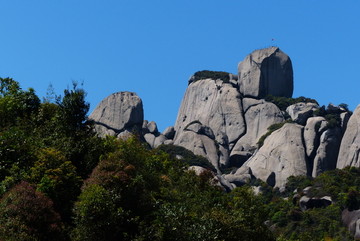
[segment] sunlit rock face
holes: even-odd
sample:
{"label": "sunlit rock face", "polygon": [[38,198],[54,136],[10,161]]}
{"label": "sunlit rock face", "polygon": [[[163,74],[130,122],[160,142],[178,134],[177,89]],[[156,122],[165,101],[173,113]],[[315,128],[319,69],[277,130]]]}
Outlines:
{"label": "sunlit rock face", "polygon": [[135,127],[140,129],[143,123],[144,116],[142,100],[133,92],[117,92],[109,96],[101,101],[89,117],[89,119],[95,121],[95,126],[96,130],[101,136],[110,135],[115,136],[126,130],[130,130]]}

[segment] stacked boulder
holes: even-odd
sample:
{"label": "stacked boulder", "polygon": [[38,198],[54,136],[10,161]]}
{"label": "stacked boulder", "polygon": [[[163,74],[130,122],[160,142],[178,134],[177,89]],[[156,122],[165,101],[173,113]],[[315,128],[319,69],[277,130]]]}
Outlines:
{"label": "stacked boulder", "polygon": [[345,108],[329,105],[326,110],[315,102],[305,99],[281,109],[276,104],[266,100],[267,96],[290,98],[293,92],[293,70],[290,58],[277,47],[255,50],[239,63],[237,75],[223,72],[199,71],[190,78],[188,87],[183,98],[174,127],[168,127],[163,133],[159,132],[155,122],[144,121],[142,101],[135,93],[121,92],[113,94],[103,100],[89,117],[95,121],[96,129],[101,136],[111,135],[123,138],[135,130],[153,149],[162,144],[172,144],[180,146],[208,159],[217,171],[220,176],[223,170],[232,170],[228,173],[221,176],[234,186],[242,185],[252,179],[257,178],[275,187],[283,188],[289,176],[300,175],[316,176],[324,171],[349,165],[360,166],[359,152],[360,148],[360,140],[357,132],[360,128],[360,106],[350,119],[350,112]]}

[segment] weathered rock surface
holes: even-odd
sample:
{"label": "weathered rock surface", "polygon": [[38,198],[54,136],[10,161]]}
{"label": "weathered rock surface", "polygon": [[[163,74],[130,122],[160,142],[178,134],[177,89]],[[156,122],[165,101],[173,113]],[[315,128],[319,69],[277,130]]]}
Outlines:
{"label": "weathered rock surface", "polygon": [[315,156],[314,161],[312,176],[315,177],[321,173],[328,170],[332,170],[336,168],[336,164],[340,145],[342,136],[342,132],[340,128],[333,128],[327,130],[323,132],[320,138],[320,144]]}
{"label": "weathered rock surface", "polygon": [[351,166],[360,167],[360,156],[359,158],[360,146],[360,105],[358,105],[353,114],[350,118],[345,132],[341,142],[337,163],[337,168],[343,168],[347,166]]}
{"label": "weathered rock surface", "polygon": [[[227,166],[229,159],[229,144],[235,145],[235,143],[245,131],[245,124],[243,116],[242,104],[239,91],[229,83],[225,83],[221,80],[203,79],[190,84],[187,89],[180,108],[174,129],[175,131],[174,144],[182,146],[192,151],[196,154],[207,157],[216,168],[222,165]],[[216,147],[210,151],[210,148]]]}
{"label": "weathered rock surface", "polygon": [[[262,135],[266,134],[268,127],[276,123],[280,123],[285,120],[281,111],[275,104],[266,101],[262,101],[249,107],[245,113],[246,134],[240,138],[237,142],[235,146],[232,150],[231,156],[239,151],[243,151],[243,150],[247,151],[250,149],[255,149],[256,146],[259,139]],[[246,102],[249,103],[248,99]]]}
{"label": "weathered rock surface", "polygon": [[289,106],[286,110],[287,113],[289,114],[293,121],[294,121],[299,124],[304,125],[305,125],[308,118],[312,116],[314,110],[318,109],[319,107],[317,104],[313,103],[308,103],[300,102]]}
{"label": "weathered rock surface", "polygon": [[108,134],[107,130],[110,130],[111,134],[113,132],[117,134],[127,129],[131,129],[135,126],[141,128],[143,121],[144,116],[143,109],[142,101],[135,93],[131,92],[118,92],[109,96],[101,101],[89,117],[89,119],[94,120],[96,125],[96,129],[100,135],[104,136]]}
{"label": "weathered rock surface", "polygon": [[147,129],[148,129],[150,133],[155,134],[155,135],[158,134],[158,130],[157,125],[154,121],[150,121],[147,125]]}
{"label": "weathered rock surface", "polygon": [[247,97],[263,98],[267,95],[291,97],[293,92],[293,72],[291,60],[286,54],[276,47],[272,47],[264,49],[256,50],[246,57],[243,61],[239,63],[238,68],[239,79],[238,80],[240,92]]}
{"label": "weathered rock surface", "polygon": [[192,122],[196,121],[202,123],[202,125],[207,126],[212,130],[217,140],[220,140],[225,135],[227,136],[230,143],[235,141],[245,132],[245,124],[242,115],[242,106],[239,91],[230,84],[224,83],[220,80],[204,79],[192,83],[188,86],[179,111],[175,126],[176,133],[175,137],[175,141],[184,129]]}
{"label": "weathered rock surface", "polygon": [[165,143],[164,142],[168,139],[163,135],[161,134],[157,136],[154,141],[153,148],[156,148],[161,145]]}
{"label": "weathered rock surface", "polygon": [[191,151],[196,155],[200,155],[208,159],[214,166],[218,171],[219,169],[219,160],[217,150],[215,143],[215,141],[207,136],[200,134],[195,133],[197,132],[189,131],[186,130],[179,133],[181,134],[175,139],[174,144],[175,145],[181,146]]}
{"label": "weathered rock surface", "polygon": [[228,174],[223,177],[231,183],[235,184],[237,186],[241,186],[250,183],[251,179],[251,175],[249,174],[243,174],[239,175],[233,174]]}
{"label": "weathered rock surface", "polygon": [[296,124],[290,124],[288,123],[278,130],[274,131],[270,136],[266,138],[263,145],[244,165],[250,167],[253,175],[257,178],[259,178],[269,184],[278,187],[283,187],[285,184],[288,177],[292,175],[307,175],[307,164],[305,150],[302,137],[303,131],[303,127]]}
{"label": "weathered rock surface", "polygon": [[144,136],[145,141],[153,148],[154,147],[155,139],[156,138],[154,134],[150,133],[146,133]]}
{"label": "weathered rock surface", "polygon": [[304,140],[306,149],[306,153],[308,157],[313,157],[318,147],[320,142],[319,139],[321,134],[324,130],[326,126],[327,123],[324,117],[312,117],[307,120],[307,122],[304,131]]}

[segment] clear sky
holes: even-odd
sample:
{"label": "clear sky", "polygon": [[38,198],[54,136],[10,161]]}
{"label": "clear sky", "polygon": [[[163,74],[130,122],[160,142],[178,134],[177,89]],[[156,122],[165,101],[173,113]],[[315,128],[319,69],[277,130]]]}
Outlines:
{"label": "clear sky", "polygon": [[360,0],[333,1],[305,0],[290,1],[286,0],[161,0],[18,0],[0,0],[1,19],[0,24],[0,77],[11,77],[20,82],[23,88],[33,87],[40,97],[44,96],[50,83],[58,95],[74,81],[83,82],[92,111],[101,100],[114,92],[123,91],[134,91],[142,98],[145,112],[145,119],[156,121],[160,131],[175,123],[178,110],[187,85],[188,78],[195,72],[201,70],[213,70],[237,73],[237,64],[255,49],[276,45],[292,58],[294,73],[294,97],[303,96],[317,99],[321,105],[347,103],[352,111],[360,102],[359,88],[360,52]]}

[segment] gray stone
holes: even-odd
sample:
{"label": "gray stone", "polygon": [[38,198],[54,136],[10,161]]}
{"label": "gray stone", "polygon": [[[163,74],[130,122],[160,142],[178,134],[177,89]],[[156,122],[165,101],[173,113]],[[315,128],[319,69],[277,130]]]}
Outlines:
{"label": "gray stone", "polygon": [[154,148],[155,137],[156,138],[154,134],[148,133],[144,135],[144,137],[145,141],[149,144],[151,148]]}
{"label": "gray stone", "polygon": [[226,174],[228,175],[224,175],[224,178],[229,181],[229,182],[234,184],[239,187],[244,185],[250,183],[251,179],[251,175],[249,174],[243,174],[239,175],[233,174]]}
{"label": "gray stone", "polygon": [[125,140],[129,139],[132,135],[132,133],[130,131],[126,130],[122,132],[117,135],[117,138],[120,139]]}
{"label": "gray stone", "polygon": [[343,134],[344,133],[346,129],[348,122],[351,116],[351,113],[347,112],[344,112],[340,114],[341,122],[341,126]]}
{"label": "gray stone", "polygon": [[337,163],[337,168],[343,168],[349,166],[360,167],[360,159],[359,155],[360,151],[360,132],[359,134],[360,128],[360,105],[358,105],[355,110],[353,114],[350,118],[345,132],[341,142]]}
{"label": "gray stone", "polygon": [[157,125],[154,121],[150,121],[147,125],[147,130],[148,128],[149,132],[155,135],[159,134],[158,133],[158,130]]}
{"label": "gray stone", "polygon": [[171,127],[168,127],[164,130],[162,134],[168,139],[173,139],[175,135],[175,130],[173,126],[169,126]]}
{"label": "gray stone", "polygon": [[293,72],[291,60],[286,54],[276,47],[268,48],[257,50],[248,55],[238,66],[239,80],[238,80],[240,91],[245,97],[250,97],[261,98],[267,95],[291,97],[293,92]]}
{"label": "gray stone", "polygon": [[153,147],[156,148],[161,145],[165,143],[164,142],[168,139],[163,135],[161,134],[155,138]]}
{"label": "gray stone", "polygon": [[283,122],[284,118],[282,113],[280,109],[274,104],[269,102],[263,102],[256,105],[249,107],[245,114],[245,120],[247,128],[246,134],[240,138],[237,142],[230,155],[231,156],[236,152],[240,150],[244,150],[248,151],[250,147],[250,149],[254,149],[257,147],[257,143],[259,139],[262,135],[266,134],[268,127],[274,124]]}
{"label": "gray stone", "polygon": [[219,153],[218,151],[219,157],[219,164],[221,167],[225,167],[229,166],[229,151],[227,147],[219,144],[218,147],[219,145]]}
{"label": "gray stone", "polygon": [[312,175],[314,177],[318,176],[321,173],[328,170],[332,170],[336,168],[336,164],[339,151],[340,143],[341,143],[342,133],[340,128],[333,128],[327,130],[323,132],[320,138],[320,144],[317,150],[316,155],[314,159],[314,163]]}
{"label": "gray stone", "polygon": [[258,105],[263,104],[266,102],[264,99],[261,99],[247,98],[246,97],[242,99],[242,101],[244,113],[247,112],[250,107]]}
{"label": "gray stone", "polygon": [[257,178],[269,183],[269,185],[275,183],[274,187],[280,187],[285,186],[288,176],[307,175],[307,169],[305,149],[303,145],[302,134],[303,136],[303,127],[299,125],[287,123],[281,128],[273,132],[270,136],[266,138],[263,145],[244,165],[250,167],[253,175]]}
{"label": "gray stone", "polygon": [[224,134],[228,137],[229,143],[234,142],[245,132],[245,125],[242,113],[242,106],[239,91],[230,84],[224,83],[220,80],[204,79],[191,83],[188,87],[184,96],[177,118],[175,126],[176,133],[175,136],[175,140],[188,125],[193,122],[198,122],[210,128],[214,134],[216,139],[220,136],[221,139]]}
{"label": "gray stone", "polygon": [[[115,132],[115,133],[119,133],[126,129],[130,129],[135,126],[138,126],[140,130],[143,123],[143,107],[141,99],[133,92],[119,92],[111,95],[101,101],[89,117],[89,118],[95,121],[96,126],[101,126],[111,130]],[[100,132],[99,135],[105,136],[107,132]]]}
{"label": "gray stone", "polygon": [[170,145],[174,143],[173,140],[165,140],[163,144],[168,145]]}
{"label": "gray stone", "polygon": [[215,141],[204,135],[198,134],[192,131],[181,131],[180,133],[177,137],[174,142],[174,146],[175,145],[181,146],[191,151],[196,155],[200,155],[208,159],[214,166],[218,171],[219,169],[219,159],[216,146]]}
{"label": "gray stone", "polygon": [[220,175],[216,175],[215,177],[215,181],[216,179],[220,185],[219,186],[224,188],[225,191],[229,192],[234,188],[232,184],[230,182]]}
{"label": "gray stone", "polygon": [[313,157],[319,145],[320,141],[319,141],[321,133],[320,128],[320,127],[325,125],[326,127],[326,121],[324,117],[312,117],[307,120],[307,121],[306,125],[304,129],[304,140],[306,149],[306,153],[308,157]]}
{"label": "gray stone", "polygon": [[312,116],[314,110],[316,110],[320,107],[315,103],[308,103],[300,102],[295,104],[294,104],[287,107],[286,112],[289,114],[293,121],[294,121],[299,124],[304,125],[305,125],[308,118]]}

